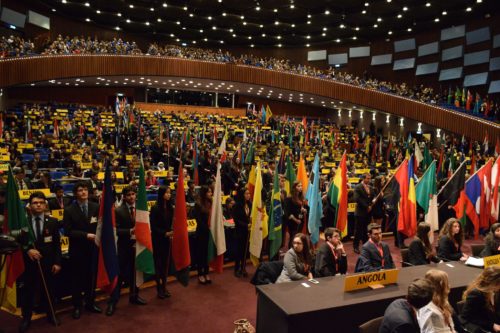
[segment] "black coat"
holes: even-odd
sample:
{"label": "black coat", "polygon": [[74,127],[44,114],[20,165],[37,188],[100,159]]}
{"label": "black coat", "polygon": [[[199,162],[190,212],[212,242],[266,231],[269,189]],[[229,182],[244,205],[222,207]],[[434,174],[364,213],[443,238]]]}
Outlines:
{"label": "black coat", "polygon": [[63,202],[64,208],[61,208],[56,198],[51,198],[48,203],[49,204],[49,208],[51,211],[54,210],[64,209],[66,207],[71,204],[72,200],[69,198],[67,198],[63,197]]}
{"label": "black coat", "polygon": [[131,250],[135,242],[135,240],[131,238],[131,234],[130,233],[131,229],[135,227],[135,222],[126,203],[124,201],[119,207],[115,208],[115,216],[117,235],[118,236],[117,245],[118,253],[119,257],[125,257],[130,256]]}
{"label": "black coat", "polygon": [[439,239],[438,248],[438,258],[440,259],[452,261],[458,261],[463,255],[460,249],[460,246],[457,248],[452,240],[447,236],[444,236]]}
{"label": "black coat", "polygon": [[368,194],[364,187],[362,183],[359,183],[354,189],[354,199],[357,205],[356,206],[355,216],[365,217],[369,217],[371,215],[368,211],[368,206],[372,204],[371,203],[373,198],[373,188],[370,187],[370,194]]}
{"label": "black coat", "polygon": [[434,262],[439,262],[439,258],[433,257],[430,259],[427,258],[424,245],[421,240],[417,239],[414,239],[410,244],[408,251],[408,260],[410,264],[415,265],[424,265],[429,264],[431,260]]}
{"label": "black coat", "polygon": [[487,309],[486,296],[482,292],[474,288],[467,296],[463,307],[459,317],[464,328],[473,333],[481,333],[485,331],[492,332],[494,323],[500,323],[500,296],[497,294],[495,301],[495,312],[492,312],[488,307]]}
{"label": "black coat", "polygon": [[420,333],[420,329],[415,315],[411,306],[405,299],[397,299],[390,304],[385,311],[383,320],[378,333]]}
{"label": "black coat", "polygon": [[[318,277],[334,276],[338,273],[345,274],[347,270],[347,257],[342,255],[338,257],[338,263],[333,254],[329,245],[325,241],[319,248],[316,254],[315,267],[315,272]],[[338,270],[336,269],[338,264]]]}
{"label": "black coat", "polygon": [[97,221],[99,210],[99,205],[88,200],[88,215],[86,219],[78,203],[75,201],[71,205],[66,207],[64,211],[63,222],[64,229],[66,234],[69,238],[69,255],[71,259],[86,258],[92,254],[92,250],[95,246],[95,243],[91,242],[87,239],[87,234],[96,234]]}
{"label": "black coat", "polygon": [[166,232],[172,231],[173,225],[173,216],[174,212],[171,203],[167,203],[167,207],[166,212],[161,212],[159,207],[155,204],[151,209],[150,216],[150,220],[152,236],[153,245],[160,245],[163,243],[168,244],[168,240],[165,236]]}
{"label": "black coat", "polygon": [[389,247],[386,243],[382,242],[381,243],[383,251],[383,266],[382,263],[382,258],[379,251],[375,245],[370,241],[368,241],[363,245],[361,253],[356,264],[355,272],[371,272],[376,271],[382,269],[391,269],[395,267],[390,251]]}
{"label": "black coat", "polygon": [[[60,237],[58,221],[54,218],[45,215],[43,222],[41,236],[25,249],[25,263],[29,265],[36,263],[27,256],[28,250],[35,248],[39,251],[42,257],[40,262],[44,270],[49,270],[53,265],[57,265],[61,266],[61,252]],[[32,217],[28,216],[28,223],[32,223]]]}

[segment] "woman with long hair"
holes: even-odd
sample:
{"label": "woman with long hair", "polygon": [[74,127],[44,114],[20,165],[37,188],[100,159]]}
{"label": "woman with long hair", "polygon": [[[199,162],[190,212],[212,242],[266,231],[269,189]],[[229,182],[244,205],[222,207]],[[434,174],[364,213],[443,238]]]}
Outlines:
{"label": "woman with long hair", "polygon": [[156,203],[151,209],[150,220],[152,236],[153,253],[155,266],[157,289],[157,294],[158,298],[163,299],[170,296],[170,294],[166,288],[171,250],[171,240],[173,235],[172,226],[174,211],[172,200],[171,190],[169,187],[161,186],[158,190],[158,194]]}
{"label": "woman with long hair", "polygon": [[455,330],[453,319],[453,309],[448,301],[448,297],[450,290],[448,278],[448,274],[442,270],[432,269],[426,272],[425,278],[429,280],[432,283],[434,291],[432,301],[425,306],[419,309],[417,316],[419,325],[422,333],[446,332],[451,333],[457,332]]}
{"label": "woman with long hair", "polygon": [[250,193],[248,189],[240,189],[237,195],[235,204],[232,210],[232,215],[234,219],[235,226],[236,246],[234,273],[235,277],[247,276],[246,268],[246,257],[248,245],[248,240],[249,232],[248,228],[251,223],[251,216],[252,205]]}
{"label": "woman with long hair", "polygon": [[420,222],[417,227],[417,232],[416,236],[410,244],[408,251],[408,260],[410,264],[415,265],[425,265],[431,262],[439,262],[439,259],[436,257],[430,242],[431,224],[424,222]]}
{"label": "woman with long hair", "polygon": [[304,223],[304,217],[307,212],[307,208],[304,204],[304,196],[303,192],[302,183],[297,181],[292,185],[291,190],[291,196],[286,198],[285,203],[285,212],[284,217],[289,234],[289,243],[288,247],[290,248],[293,240],[296,234],[302,230]]}
{"label": "woman with long hair", "polygon": [[500,223],[497,222],[490,226],[490,231],[488,234],[485,238],[485,246],[480,255],[482,257],[484,257],[496,255],[500,254]]}
{"label": "woman with long hair", "polygon": [[455,218],[451,218],[446,221],[441,230],[439,234],[438,251],[438,258],[447,261],[464,261],[468,259],[468,255],[461,252],[461,247],[463,243],[464,237],[463,230],[459,220]]}
{"label": "woman with long hair", "polygon": [[300,233],[296,233],[292,240],[292,247],[285,253],[283,270],[277,280],[276,283],[295,281],[305,279],[310,279],[313,277],[311,272],[312,260],[311,248],[309,238],[307,235]]}
{"label": "woman with long hair", "polygon": [[492,266],[483,270],[479,276],[468,286],[463,295],[464,305],[459,317],[462,324],[465,329],[470,332],[500,332],[499,314],[500,312],[500,266]]}
{"label": "woman with long hair", "polygon": [[198,274],[198,279],[200,284],[212,283],[209,277],[208,255],[209,229],[209,222],[212,205],[212,198],[213,192],[211,188],[207,186],[202,186],[196,203],[193,212],[194,217],[197,221],[197,225],[195,233],[196,237],[196,258]]}

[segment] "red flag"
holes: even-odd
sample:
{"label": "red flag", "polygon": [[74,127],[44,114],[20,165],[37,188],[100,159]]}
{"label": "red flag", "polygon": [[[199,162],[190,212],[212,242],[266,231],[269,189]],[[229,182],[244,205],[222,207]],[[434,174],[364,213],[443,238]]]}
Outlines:
{"label": "red flag", "polygon": [[412,233],[410,224],[409,207],[408,196],[409,192],[408,173],[408,160],[405,159],[394,175],[394,179],[392,182],[392,190],[394,203],[394,207],[397,207],[397,230],[411,237]]}
{"label": "red flag", "polygon": [[176,270],[180,271],[190,266],[190,257],[189,242],[187,224],[187,216],[184,186],[183,167],[181,162],[179,166],[175,206],[175,213],[173,223],[172,255]]}

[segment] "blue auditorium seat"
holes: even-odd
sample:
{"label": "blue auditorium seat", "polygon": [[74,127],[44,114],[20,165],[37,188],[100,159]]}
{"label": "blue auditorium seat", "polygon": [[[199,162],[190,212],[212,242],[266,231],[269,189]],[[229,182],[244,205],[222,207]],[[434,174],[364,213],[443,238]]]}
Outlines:
{"label": "blue auditorium seat", "polygon": [[34,155],[32,154],[22,154],[22,158],[23,162],[28,162],[33,161],[34,157]]}
{"label": "blue auditorium seat", "polygon": [[147,201],[155,201],[157,200],[157,196],[156,192],[155,194],[149,194],[148,192],[147,197]]}
{"label": "blue auditorium seat", "polygon": [[55,180],[60,179],[68,174],[64,171],[51,171],[50,174],[52,180]]}
{"label": "blue auditorium seat", "polygon": [[72,192],[75,184],[73,183],[66,183],[61,185],[65,193],[66,192]]}

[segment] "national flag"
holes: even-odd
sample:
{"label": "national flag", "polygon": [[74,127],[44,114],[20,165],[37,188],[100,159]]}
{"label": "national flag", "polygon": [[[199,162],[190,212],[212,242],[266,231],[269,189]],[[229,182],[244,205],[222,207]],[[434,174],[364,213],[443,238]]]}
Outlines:
{"label": "national flag", "polygon": [[309,182],[306,171],[305,162],[303,156],[301,156],[299,162],[297,173],[297,177],[296,180],[302,183],[303,193],[307,193],[308,186]]}
{"label": "national flag", "polygon": [[3,113],[0,113],[0,138],[3,138],[4,120],[3,122]]}
{"label": "national flag", "polygon": [[491,110],[491,104],[492,102],[490,101],[488,96],[486,96],[485,109],[485,117],[488,117]]}
{"label": "national flag", "polygon": [[[500,137],[497,137],[495,148],[495,157],[498,157],[500,154]],[[1,138],[1,134],[0,136]]]}
{"label": "national flag", "polygon": [[434,160],[430,153],[428,148],[426,144],[424,150],[424,155],[423,166],[424,170],[427,170],[431,164]]}
{"label": "national flag", "polygon": [[266,109],[263,104],[261,108],[261,122],[262,124],[266,124],[267,118],[266,113]]}
{"label": "national flag", "polygon": [[388,144],[386,152],[386,161],[389,161],[392,148],[393,143],[391,135],[389,133],[388,138]]}
{"label": "national flag", "polygon": [[136,221],[135,226],[136,248],[135,264],[136,270],[136,282],[138,286],[143,284],[147,276],[151,276],[155,274],[152,243],[151,236],[151,230],[149,218],[149,213],[147,203],[145,180],[145,173],[143,160],[141,156],[141,162],[139,170],[139,184],[136,205]]}
{"label": "national flag", "polygon": [[251,142],[250,146],[246,155],[245,158],[244,164],[253,164],[254,160],[254,156],[255,152],[254,142]]}
{"label": "national flag", "polygon": [[405,233],[408,237],[415,236],[417,228],[416,201],[416,195],[414,173],[414,156],[412,156],[408,163],[408,218],[408,223],[405,228]]}
{"label": "national flag", "polygon": [[255,189],[256,181],[256,169],[255,165],[252,165],[249,175],[248,180],[247,187],[250,193],[251,197],[253,197]]}
{"label": "national flag", "polygon": [[471,110],[471,105],[473,101],[473,98],[471,93],[470,90],[468,90],[466,104],[466,110],[469,111]]}
{"label": "national flag", "polygon": [[418,142],[415,139],[414,146],[414,159],[415,163],[414,165],[415,169],[419,169],[418,168],[423,160],[424,160],[424,157],[420,149]]}
{"label": "national flag", "polygon": [[455,105],[456,107],[460,107],[460,103],[461,93],[460,89],[457,86],[455,93]]}
{"label": "national flag", "polygon": [[319,229],[321,225],[321,219],[323,211],[322,206],[322,201],[320,189],[320,167],[319,156],[317,152],[313,163],[313,167],[311,173],[310,180],[311,180],[307,191],[306,198],[310,207],[309,211],[308,222],[308,229],[311,236],[311,241],[313,244],[317,244],[319,240]]}
{"label": "national flag", "polygon": [[479,93],[476,92],[474,107],[473,113],[475,114],[479,114],[481,105],[482,103]]}
{"label": "national flag", "polygon": [[53,131],[53,137],[57,139],[58,137],[59,139],[59,131],[58,120],[56,119],[54,120]]}
{"label": "national flag", "polygon": [[365,152],[367,156],[369,156],[370,148],[370,137],[368,134],[365,138],[365,142],[364,144],[365,148]]}
{"label": "national flag", "polygon": [[222,207],[221,175],[221,164],[217,163],[217,171],[214,192],[212,202],[212,206],[209,224],[210,233],[208,247],[208,261],[210,265],[215,272],[222,273],[223,269],[223,256],[226,251],[225,235],[224,230],[224,219]]}
{"label": "national flag", "polygon": [[436,162],[433,160],[418,183],[415,190],[416,194],[416,200],[419,206],[423,209],[425,216],[425,221],[431,225],[432,234],[439,229],[437,194],[436,167]]}
{"label": "national flag", "polygon": [[110,295],[117,286],[119,274],[119,266],[117,250],[117,236],[114,203],[115,201],[112,184],[110,162],[106,163],[103,187],[100,204],[98,223],[95,242],[99,249],[98,260],[97,279],[96,286]]}
{"label": "national flag", "polygon": [[444,153],[443,149],[441,149],[440,154],[437,170],[437,179],[442,179],[444,176],[445,178],[444,169]]}
{"label": "national flag", "polygon": [[263,240],[268,236],[268,217],[265,203],[262,199],[262,187],[263,187],[260,163],[258,163],[256,169],[256,178],[255,189],[253,197],[251,215],[250,243],[249,248],[251,261],[256,267],[260,260]]}
{"label": "national flag", "polygon": [[273,113],[272,113],[270,108],[268,104],[266,107],[265,119],[265,123],[268,123],[271,118],[273,115]]}
{"label": "national flag", "polygon": [[340,230],[342,239],[348,234],[347,212],[348,204],[347,167],[346,163],[347,157],[345,151],[338,166],[336,170],[334,179],[330,186],[328,194],[328,199],[333,207],[335,208],[336,212],[334,223],[335,227]]}
{"label": "national flag", "polygon": [[294,168],[289,155],[287,155],[286,160],[285,182],[285,189],[288,196],[291,192],[291,188],[293,184],[296,180],[296,176]]}
{"label": "national flag", "polygon": [[409,192],[408,171],[408,160],[405,159],[398,168],[391,181],[392,197],[392,203],[396,210],[395,215],[397,223],[397,230],[409,236],[413,235],[412,234],[411,226],[410,224],[408,196]]}
{"label": "national flag", "polygon": [[185,196],[184,185],[183,167],[181,161],[179,168],[178,175],[176,196],[174,217],[172,225],[173,234],[172,241],[172,256],[176,272],[177,279],[182,285],[187,286],[189,279],[189,269],[191,262],[191,258],[189,246],[189,242],[187,224],[187,216]]}
{"label": "national flag", "polygon": [[465,87],[463,87],[461,97],[461,106],[463,107],[465,105],[466,97]]}
{"label": "national flag", "polygon": [[281,246],[282,242],[282,224],[283,210],[281,204],[281,194],[279,186],[279,176],[278,172],[274,172],[273,187],[271,198],[270,210],[269,217],[269,239],[270,243],[269,248],[269,257],[274,258],[278,252]]}
{"label": "national flag", "polygon": [[227,134],[224,134],[224,136],[219,147],[218,152],[218,156],[220,156],[220,163],[224,163],[227,157],[226,144],[227,138]]}
{"label": "national flag", "polygon": [[489,148],[489,143],[488,134],[486,131],[484,140],[483,142],[484,154],[488,154]]}
{"label": "national flag", "polygon": [[442,188],[438,195],[438,200],[440,207],[445,206],[451,206],[455,211],[457,219],[461,220],[462,227],[465,227],[466,217],[465,210],[467,202],[465,191],[465,175],[466,173],[465,162],[462,162],[461,164],[447,182]]}
{"label": "national flag", "polygon": [[[193,181],[195,186],[198,186],[199,184],[199,178],[198,157],[199,153],[197,144],[197,140],[195,140],[193,146]],[[185,185],[182,185],[182,189],[184,186]]]}
{"label": "national flag", "polygon": [[213,129],[213,144],[216,145],[218,141],[218,135],[216,126],[214,126]]}
{"label": "national flag", "polygon": [[476,162],[475,160],[476,156],[473,152],[470,162],[471,163],[470,166],[469,174],[474,174],[476,169]]}
{"label": "national flag", "polygon": [[118,117],[119,116],[121,115],[120,108],[120,103],[119,98],[117,95],[115,102],[115,111]]}
{"label": "national flag", "polygon": [[500,195],[499,196],[500,176],[500,158],[499,156],[492,167],[491,178],[491,186],[492,190],[491,201],[491,206],[490,223],[494,223],[499,221]]}
{"label": "national flag", "polygon": [[490,201],[491,195],[491,181],[492,165],[491,161],[489,161],[467,180],[465,184],[465,192],[467,196],[467,207],[466,211],[467,215],[473,223],[475,230],[475,236],[477,239],[480,228],[487,229],[489,226],[489,222],[491,211]]}
{"label": "national flag", "polygon": [[[3,225],[3,234],[21,234],[21,232],[27,233],[27,246],[31,245],[34,241],[34,237],[32,229],[29,225],[26,215],[26,211],[24,203],[20,199],[16,183],[11,169],[9,166],[7,185],[6,198]],[[18,249],[13,253],[5,258],[5,263],[0,274],[0,288],[4,288],[0,293],[4,297],[0,301],[0,306],[11,312],[15,312],[17,305],[16,281],[21,275],[25,269],[22,250]]]}
{"label": "national flag", "polygon": [[453,103],[452,99],[453,99],[452,89],[451,86],[449,86],[447,100],[447,104],[451,104]]}

